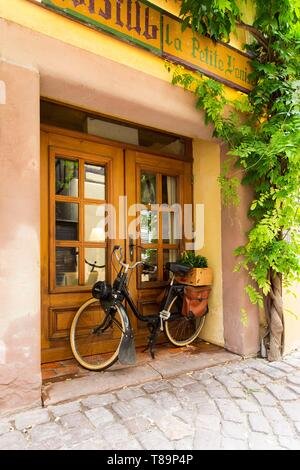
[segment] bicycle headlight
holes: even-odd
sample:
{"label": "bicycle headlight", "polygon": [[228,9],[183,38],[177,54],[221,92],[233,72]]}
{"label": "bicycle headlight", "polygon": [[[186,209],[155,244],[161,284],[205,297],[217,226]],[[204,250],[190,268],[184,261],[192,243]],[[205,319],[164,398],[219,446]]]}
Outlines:
{"label": "bicycle headlight", "polygon": [[92,294],[94,298],[101,300],[107,300],[111,298],[112,290],[112,286],[104,281],[99,281],[94,284],[94,285],[92,289]]}

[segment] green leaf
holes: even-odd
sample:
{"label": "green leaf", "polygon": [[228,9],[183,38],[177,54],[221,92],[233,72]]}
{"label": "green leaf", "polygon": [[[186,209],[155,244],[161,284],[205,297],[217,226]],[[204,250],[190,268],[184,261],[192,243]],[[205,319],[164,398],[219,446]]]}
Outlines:
{"label": "green leaf", "polygon": [[245,308],[241,308],[240,310],[241,314],[240,318],[241,322],[242,323],[244,327],[248,327],[249,323],[249,318],[247,312]]}

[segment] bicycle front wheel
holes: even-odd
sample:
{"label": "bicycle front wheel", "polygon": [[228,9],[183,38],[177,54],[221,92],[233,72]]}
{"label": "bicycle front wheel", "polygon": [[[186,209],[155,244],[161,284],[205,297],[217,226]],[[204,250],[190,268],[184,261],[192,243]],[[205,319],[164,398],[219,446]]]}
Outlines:
{"label": "bicycle front wheel", "polygon": [[198,336],[200,332],[203,327],[205,320],[205,316],[198,318],[189,318],[182,315],[181,312],[182,302],[179,296],[175,296],[170,303],[166,310],[170,312],[171,314],[168,320],[164,323],[166,335],[171,343],[179,347],[188,345],[194,341]]}
{"label": "bicycle front wheel", "polygon": [[98,371],[103,370],[114,364],[117,360],[120,346],[125,328],[123,319],[117,306],[110,313],[106,313],[102,308],[99,300],[92,298],[85,302],[76,313],[71,326],[70,337],[71,348],[74,356],[81,366],[89,370]]}

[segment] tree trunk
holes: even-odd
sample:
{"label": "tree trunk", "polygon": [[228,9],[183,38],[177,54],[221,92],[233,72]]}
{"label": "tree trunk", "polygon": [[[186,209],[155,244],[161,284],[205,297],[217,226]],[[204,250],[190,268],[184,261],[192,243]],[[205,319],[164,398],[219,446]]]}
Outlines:
{"label": "tree trunk", "polygon": [[276,361],[282,358],[284,343],[284,320],[283,311],[282,288],[282,277],[280,274],[276,273],[271,270],[270,274],[271,290],[265,302],[266,315],[268,326],[268,334],[266,342],[267,355],[268,361]]}

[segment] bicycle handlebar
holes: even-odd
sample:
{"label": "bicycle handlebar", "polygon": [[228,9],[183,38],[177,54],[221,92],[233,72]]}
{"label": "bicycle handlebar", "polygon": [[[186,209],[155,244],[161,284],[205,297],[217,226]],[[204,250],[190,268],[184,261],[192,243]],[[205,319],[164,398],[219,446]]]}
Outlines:
{"label": "bicycle handlebar", "polygon": [[[123,251],[121,246],[117,245],[113,247],[113,253],[115,256],[119,264],[125,268],[125,272],[126,271],[129,269],[134,269],[138,266],[140,265],[144,265],[146,269],[152,268],[152,271],[150,272],[155,273],[157,270],[157,266],[154,266],[149,264],[142,261],[138,261],[130,265],[130,264],[125,263],[122,261],[123,257]],[[120,256],[118,256],[117,252],[121,253],[120,254]]]}
{"label": "bicycle handlebar", "polygon": [[85,263],[94,268],[99,268],[101,269],[106,267],[105,265],[101,265],[101,266],[94,263],[92,263],[88,262],[85,258]]}

